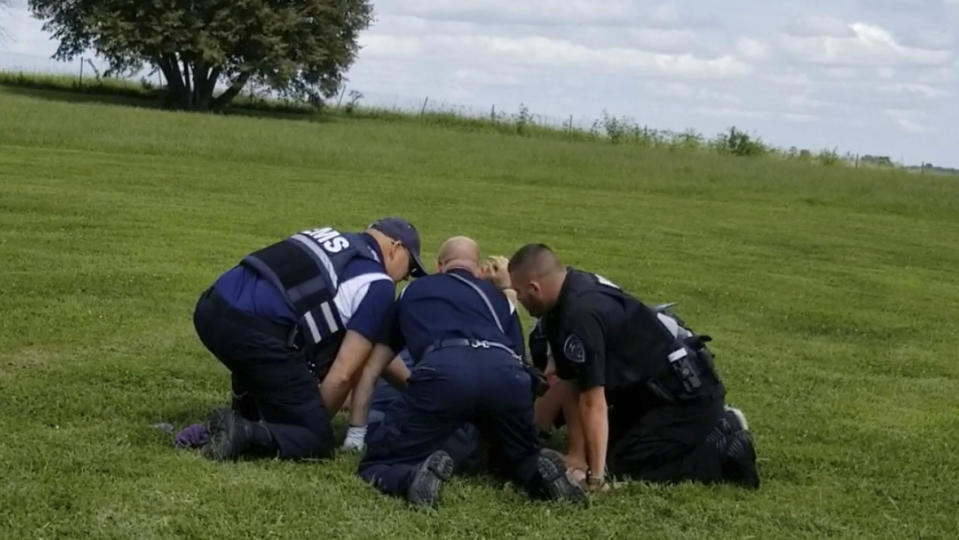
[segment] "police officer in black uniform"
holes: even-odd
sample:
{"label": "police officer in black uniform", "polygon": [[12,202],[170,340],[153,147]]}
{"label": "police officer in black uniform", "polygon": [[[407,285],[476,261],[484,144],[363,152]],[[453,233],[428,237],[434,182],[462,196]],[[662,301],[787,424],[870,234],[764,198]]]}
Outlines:
{"label": "police officer in black uniform", "polygon": [[231,371],[234,399],[232,408],[214,411],[209,418],[209,442],[202,447],[206,456],[218,460],[233,459],[248,453],[274,455],[285,459],[330,456],[334,447],[329,417],[341,407],[358,373],[362,370],[393,311],[394,283],[424,272],[419,259],[420,240],[416,229],[403,218],[384,218],[370,225],[364,233],[342,233],[330,227],[307,230],[251,254],[222,276],[201,296],[194,313],[194,325],[203,344]]}
{"label": "police officer in black uniform", "polygon": [[446,242],[440,256],[439,273],[415,281],[402,292],[396,306],[396,325],[390,348],[394,351],[407,347],[416,362],[401,398],[388,409],[381,424],[367,439],[367,449],[357,473],[385,493],[406,497],[414,505],[433,505],[443,483],[458,465],[443,447],[455,431],[468,422],[476,426],[491,449],[491,459],[534,495],[584,502],[585,495],[580,486],[568,480],[561,454],[540,448],[533,424],[531,380],[522,363],[523,344],[519,321],[512,303],[494,286],[479,277],[478,246],[469,238],[457,237]]}
{"label": "police officer in black uniform", "polygon": [[707,482],[731,482],[754,488],[759,486],[752,440],[741,410],[724,407],[725,390],[714,368],[712,358],[704,343],[709,338],[694,335],[674,317],[646,306],[603,277],[563,266],[554,253],[544,244],[528,244],[516,252],[510,262],[511,281],[520,301],[533,316],[539,316],[555,359],[557,374],[564,383],[572,385],[573,410],[579,413],[566,416],[571,447],[585,447],[585,456],[568,456],[568,462],[586,461],[586,486],[592,490],[606,489],[606,469],[612,474],[657,482],[692,480]]}

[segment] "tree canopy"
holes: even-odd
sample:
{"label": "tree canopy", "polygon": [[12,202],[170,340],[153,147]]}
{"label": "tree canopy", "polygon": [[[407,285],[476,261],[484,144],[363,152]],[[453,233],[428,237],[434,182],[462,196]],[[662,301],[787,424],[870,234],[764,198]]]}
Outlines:
{"label": "tree canopy", "polygon": [[[370,25],[373,9],[367,0],[28,0],[31,10],[60,43],[54,58],[69,60],[92,49],[109,63],[110,73],[135,71],[150,66],[162,72],[167,82],[170,106],[190,110],[221,110],[251,81],[272,89],[285,96],[314,102],[335,94],[342,81],[342,72],[356,59],[358,33]],[[217,94],[218,82],[225,87]]]}

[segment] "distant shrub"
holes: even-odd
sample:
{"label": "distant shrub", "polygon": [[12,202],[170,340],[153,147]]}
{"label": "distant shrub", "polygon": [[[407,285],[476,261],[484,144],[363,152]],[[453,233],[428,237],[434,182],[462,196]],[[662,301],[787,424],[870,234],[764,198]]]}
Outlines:
{"label": "distant shrub", "polygon": [[761,156],[769,153],[769,148],[766,147],[759,138],[753,139],[749,134],[734,127],[730,127],[728,132],[720,133],[713,141],[712,145],[719,153],[740,156]]}
{"label": "distant shrub", "polygon": [[349,95],[349,100],[344,107],[344,112],[347,114],[352,114],[356,109],[361,99],[364,97],[362,93],[356,90],[350,90]]}
{"label": "distant shrub", "polygon": [[841,163],[841,159],[839,154],[836,149],[824,149],[820,151],[816,157],[817,161],[822,165],[827,166],[831,166],[836,165]]}
{"label": "distant shrub", "polygon": [[519,111],[515,119],[516,132],[519,134],[528,134],[530,128],[534,123],[533,118],[528,108],[525,104],[521,103],[519,107]]}

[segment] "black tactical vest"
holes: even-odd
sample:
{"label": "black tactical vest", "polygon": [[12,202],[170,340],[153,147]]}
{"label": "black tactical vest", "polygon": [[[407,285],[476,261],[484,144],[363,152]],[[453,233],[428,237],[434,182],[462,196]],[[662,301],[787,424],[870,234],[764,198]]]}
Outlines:
{"label": "black tactical vest", "polygon": [[[565,304],[595,301],[597,294],[612,300],[621,307],[625,316],[612,321],[604,321],[606,368],[606,393],[614,402],[620,398],[648,402],[650,398],[670,402],[724,394],[724,390],[713,366],[712,357],[705,346],[708,336],[698,336],[686,327],[678,318],[662,309],[658,312],[639,301],[602,276],[570,269],[567,278],[573,280],[560,303]],[[565,321],[570,305],[560,305],[556,318],[551,317],[547,324],[550,345],[554,352],[562,348],[566,339]]]}

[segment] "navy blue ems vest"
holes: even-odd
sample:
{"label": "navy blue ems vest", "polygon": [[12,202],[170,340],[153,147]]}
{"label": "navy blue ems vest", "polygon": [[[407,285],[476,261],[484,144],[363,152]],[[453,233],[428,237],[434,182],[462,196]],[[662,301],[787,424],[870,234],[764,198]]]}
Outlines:
{"label": "navy blue ems vest", "polygon": [[[359,234],[341,233],[329,226],[303,231],[246,256],[241,263],[254,269],[273,283],[296,314],[300,328],[308,345],[316,345],[322,342],[338,341],[346,326],[334,302],[345,268],[353,259],[360,257],[380,262],[378,255]],[[380,278],[389,279],[384,273]]]}

